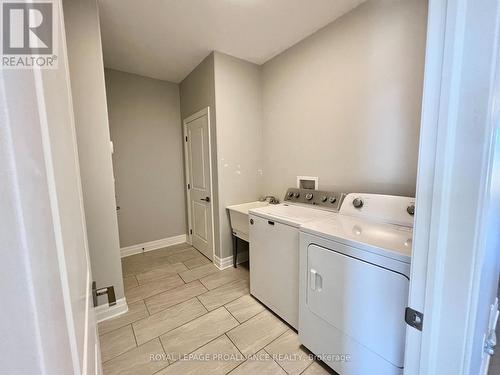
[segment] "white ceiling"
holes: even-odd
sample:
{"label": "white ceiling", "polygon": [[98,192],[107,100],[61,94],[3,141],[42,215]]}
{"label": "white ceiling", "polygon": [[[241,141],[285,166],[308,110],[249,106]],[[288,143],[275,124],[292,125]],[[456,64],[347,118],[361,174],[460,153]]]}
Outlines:
{"label": "white ceiling", "polygon": [[262,64],[357,6],[365,0],[99,0],[104,59],[106,67],[173,82],[181,82],[213,49],[258,64]]}

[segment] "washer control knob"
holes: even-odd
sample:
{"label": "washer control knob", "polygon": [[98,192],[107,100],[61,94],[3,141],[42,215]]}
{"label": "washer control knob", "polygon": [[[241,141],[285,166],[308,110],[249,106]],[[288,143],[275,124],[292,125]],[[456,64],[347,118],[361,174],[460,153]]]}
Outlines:
{"label": "washer control knob", "polygon": [[363,207],[364,202],[363,201],[361,198],[355,198],[352,203],[354,207],[359,209],[359,208]]}
{"label": "washer control knob", "polygon": [[311,200],[313,198],[313,194],[311,193],[307,193],[305,196],[305,197],[307,200]]}
{"label": "washer control knob", "polygon": [[322,196],[321,199],[322,202],[326,202],[327,200],[327,196]]}
{"label": "washer control knob", "polygon": [[294,195],[295,198],[299,198],[300,194],[299,192],[295,192]]}
{"label": "washer control knob", "polygon": [[291,190],[290,192],[287,193],[287,196],[290,198],[292,198],[294,194]]}
{"label": "washer control knob", "polygon": [[333,204],[334,203],[337,201],[337,198],[333,196],[329,197],[329,202]]}

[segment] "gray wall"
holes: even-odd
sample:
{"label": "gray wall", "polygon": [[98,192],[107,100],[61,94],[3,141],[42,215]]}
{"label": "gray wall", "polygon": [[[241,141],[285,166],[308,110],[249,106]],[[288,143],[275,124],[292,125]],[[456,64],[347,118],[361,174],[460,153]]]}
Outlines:
{"label": "gray wall", "polygon": [[218,181],[220,228],[220,252],[222,257],[232,256],[232,244],[230,224],[226,207],[229,205],[258,200],[264,193],[263,180],[263,134],[261,88],[261,74],[259,66],[215,51],[215,86],[218,169]]}
{"label": "gray wall", "polygon": [[282,196],[287,187],[296,185],[296,175],[318,176],[320,188],[326,188],[413,196],[415,191],[427,14],[427,0],[370,0],[263,65],[263,107],[265,154],[265,187],[268,192]]}
{"label": "gray wall", "polygon": [[225,206],[254,200],[265,193],[282,197],[287,187],[296,186],[296,175],[318,176],[320,188],[414,196],[415,191],[428,2],[419,0],[370,0],[274,58],[261,67],[217,52],[208,56],[180,85],[182,119],[208,105],[212,110],[212,140],[216,136],[216,144],[212,144],[215,159],[214,189],[218,190],[214,204],[220,214],[215,216],[216,255],[226,257],[231,254],[230,229]]}
{"label": "gray wall", "polygon": [[113,70],[105,69],[110,130],[114,147],[113,162],[115,177],[117,203],[120,207],[118,218],[121,248],[132,245],[179,235],[186,234],[186,220],[182,147],[182,129],[180,117],[179,88],[176,84]]}
{"label": "gray wall", "polygon": [[[64,1],[64,18],[66,30],[72,97],[74,106],[75,123],[88,239],[91,264],[93,277],[99,287],[114,285],[117,299],[124,296],[117,220],[115,209],[116,204],[110,143],[110,137],[106,104],[104,73],[99,22],[97,5],[95,0],[75,1]],[[106,298],[101,298],[100,303],[104,302]]]}
{"label": "gray wall", "polygon": [[216,246],[215,252],[217,256],[221,256],[217,245],[220,243],[219,226],[219,215],[216,214],[219,203],[218,195],[217,146],[216,117],[215,87],[214,74],[214,53],[210,53],[180,84],[180,96],[181,118],[183,120],[204,108],[210,107],[210,122],[212,158],[212,175],[213,195],[212,199],[214,211],[214,239]]}

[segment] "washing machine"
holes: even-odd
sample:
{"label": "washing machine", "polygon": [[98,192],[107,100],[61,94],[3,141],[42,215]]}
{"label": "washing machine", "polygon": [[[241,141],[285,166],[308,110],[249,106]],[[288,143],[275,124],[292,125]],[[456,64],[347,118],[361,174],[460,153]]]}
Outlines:
{"label": "washing machine", "polygon": [[282,204],[273,204],[249,210],[249,250],[250,272],[250,293],[294,328],[298,329],[299,291],[299,228],[302,224],[316,220],[323,220],[333,217],[338,212],[345,194],[336,192],[289,188]]}
{"label": "washing machine", "polygon": [[415,198],[370,194],[347,194],[338,214],[325,220],[309,221],[300,227],[299,278],[299,341],[340,375],[394,375],[403,373],[405,338],[405,312],[408,298]]}

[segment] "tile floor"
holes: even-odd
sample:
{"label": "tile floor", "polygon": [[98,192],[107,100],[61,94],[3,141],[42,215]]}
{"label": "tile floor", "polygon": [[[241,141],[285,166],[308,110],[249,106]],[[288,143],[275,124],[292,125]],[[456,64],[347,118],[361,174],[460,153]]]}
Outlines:
{"label": "tile floor", "polygon": [[237,269],[231,268],[221,271],[199,252],[186,243],[122,259],[125,293],[129,308],[127,313],[99,324],[100,338],[104,375],[228,374],[293,374],[316,375],[334,373],[323,364],[313,361],[308,357],[309,352],[299,345],[296,332],[269,311],[249,294],[249,278],[248,265],[240,265]]}

